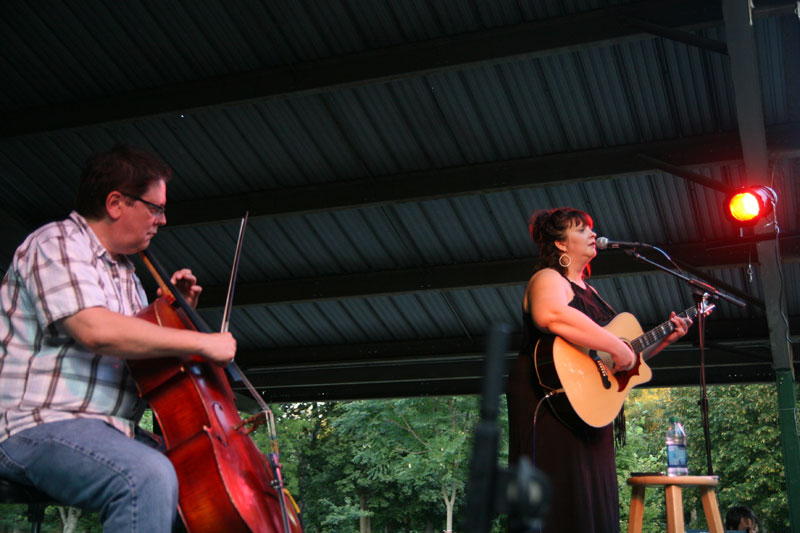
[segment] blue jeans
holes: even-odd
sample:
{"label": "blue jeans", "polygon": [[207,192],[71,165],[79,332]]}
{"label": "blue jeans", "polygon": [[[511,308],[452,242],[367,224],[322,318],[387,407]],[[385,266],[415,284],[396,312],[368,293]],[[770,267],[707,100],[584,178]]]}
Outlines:
{"label": "blue jeans", "polygon": [[156,442],[144,435],[138,435],[135,441],[102,421],[90,419],[74,419],[43,424],[23,431],[0,443],[0,476],[25,484],[33,485],[63,504],[98,513],[106,532],[169,533],[176,517],[178,494],[178,482],[174,468],[166,456],[154,448]]}

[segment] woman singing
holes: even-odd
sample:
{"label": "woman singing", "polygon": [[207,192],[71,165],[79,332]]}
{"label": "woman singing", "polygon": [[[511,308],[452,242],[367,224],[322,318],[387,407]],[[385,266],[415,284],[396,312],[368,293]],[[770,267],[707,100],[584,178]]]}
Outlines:
{"label": "woman singing", "polygon": [[[509,460],[513,466],[521,456],[527,456],[550,478],[553,488],[550,509],[544,520],[544,532],[610,533],[619,531],[619,505],[612,425],[596,428],[583,424],[575,430],[563,425],[544,404],[538,411],[534,427],[534,414],[544,395],[533,372],[533,349],[543,334],[552,334],[578,345],[610,354],[613,360],[612,372],[628,370],[636,364],[636,356],[628,345],[603,327],[615,316],[615,312],[586,281],[590,273],[589,263],[597,253],[592,219],[587,213],[570,207],[535,212],[530,220],[529,231],[539,250],[539,257],[523,298],[523,330],[521,351],[510,370],[507,396],[509,413]],[[654,353],[684,335],[692,321],[678,317],[673,312],[670,317],[676,329],[655,348]]]}

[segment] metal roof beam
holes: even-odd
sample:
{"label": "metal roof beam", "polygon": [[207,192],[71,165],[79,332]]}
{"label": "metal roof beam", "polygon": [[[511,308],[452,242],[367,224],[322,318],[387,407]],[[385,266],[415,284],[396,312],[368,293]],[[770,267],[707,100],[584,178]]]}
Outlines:
{"label": "metal roof beam", "polygon": [[[317,368],[293,365],[278,369],[270,369],[248,372],[248,377],[267,401],[344,400],[434,395],[479,394],[485,365],[483,356],[456,365],[440,361],[388,364],[384,363],[374,364],[366,363],[358,367],[336,368]],[[706,375],[708,384],[774,382],[775,374],[769,362],[769,356],[732,355],[727,351],[708,347],[707,351]],[[662,354],[652,361],[655,377],[644,387],[667,387],[698,384],[698,349],[693,347],[681,347]],[[516,355],[511,354],[506,357],[506,368]]]}
{"label": "metal roof beam", "polygon": [[[757,242],[756,248],[762,273],[761,279],[766,307],[766,316],[769,327],[772,362],[776,375],[777,409],[779,417],[791,526],[796,532],[800,527],[800,441],[798,434],[794,357],[789,339],[789,326],[785,321],[786,311],[783,292],[789,290],[784,286],[778,246],[772,239]],[[725,30],[731,61],[731,71],[745,170],[752,184],[770,185],[769,158],[762,105],[760,80],[755,39],[751,17],[752,13],[749,0],[722,0],[725,25]],[[777,233],[778,223],[768,226],[761,222],[754,228],[757,234]],[[711,471],[710,446],[707,440],[709,475]]]}
{"label": "metal roof beam", "polygon": [[645,32],[658,36],[725,55],[727,55],[728,51],[726,43],[718,40],[706,38],[684,30],[666,27],[662,25],[637,19],[630,18],[626,20],[629,24],[640,29]]}
{"label": "metal roof beam", "polygon": [[[771,185],[768,145],[763,113],[759,71],[757,61],[757,56],[748,0],[724,0],[722,4],[725,15],[726,30],[731,56],[731,69],[745,170],[751,185],[761,184],[767,186]],[[782,319],[786,311],[780,294],[785,289],[782,285],[774,239],[769,238],[760,241],[756,244],[759,261],[764,272],[762,282],[772,335],[775,369],[791,370],[791,349],[786,340],[789,333]],[[775,235],[777,226],[763,222],[754,228],[757,234]],[[800,484],[798,482],[796,498],[800,504]],[[800,525],[800,509],[796,517]]]}
{"label": "metal roof beam", "polygon": [[[386,384],[406,382],[478,379],[483,375],[485,364],[483,357],[468,361],[418,361],[411,363],[400,362],[392,363],[367,363],[357,366],[322,368],[304,365],[291,365],[280,368],[271,368],[247,373],[249,379],[256,388],[309,387],[340,385]],[[770,368],[769,354],[762,360],[743,356],[735,357],[725,351],[706,347],[707,368],[724,368],[731,372],[746,372],[749,367]],[[688,348],[653,361],[651,366],[655,371],[686,369],[698,369],[699,348]],[[508,363],[516,356],[508,356]]]}
{"label": "metal roof beam", "polygon": [[[310,62],[247,72],[113,95],[84,102],[72,102],[41,108],[0,114],[0,138],[39,134],[57,130],[80,128],[118,122],[132,121],[336,90],[460,69],[475,65],[549,55],[593,46],[608,45],[623,40],[643,37],[642,29],[625,21],[631,19],[656,22],[666,31],[670,28],[690,29],[723,23],[721,9],[717,0],[649,0],[517,25],[363,52],[347,56],[328,58]],[[756,15],[769,16],[792,13],[794,2],[774,0],[756,11]]]}
{"label": "metal roof beam", "polygon": [[[457,360],[460,364],[482,360],[485,353],[487,339],[481,336],[470,338],[431,338],[357,344],[305,346],[242,350],[237,353],[237,364],[248,374],[260,371],[277,371],[282,369],[320,372],[332,368],[354,368],[366,365],[421,364],[432,362],[452,364]],[[768,333],[766,319],[739,319],[719,320],[713,319],[706,322],[707,347],[725,355],[720,357],[720,365],[723,359],[733,361],[737,364],[770,363]],[[677,345],[670,346],[665,352],[668,356],[653,358],[653,365],[677,367],[684,366],[697,366],[695,346],[697,339],[697,328],[692,328],[685,338]],[[509,341],[514,353],[521,342],[521,334],[513,333]],[[790,324],[796,329],[800,328],[800,316],[789,317]],[[682,359],[674,353],[691,351],[693,359]],[[643,326],[647,331],[656,324]]]}
{"label": "metal roof beam", "polygon": [[[383,271],[257,283],[240,284],[236,290],[234,304],[238,306],[256,306],[396,294],[436,290],[455,290],[479,287],[498,287],[524,283],[530,276],[533,260],[527,257],[518,259],[435,266],[415,269]],[[739,239],[735,241],[705,242],[693,244],[659,245],[674,258],[697,268],[728,268],[746,265],[750,259],[748,252],[753,239]],[[601,278],[607,276],[632,275],[653,272],[653,268],[631,259],[620,250],[603,252],[592,262],[593,278]],[[223,306],[227,292],[227,285],[205,286],[199,309],[219,308]],[[780,238],[782,257],[785,262],[800,262],[800,235],[787,235]]]}
{"label": "metal roof beam", "polygon": [[[378,399],[429,396],[477,395],[481,393],[483,375],[469,378],[438,380],[425,380],[390,382],[371,382],[359,384],[344,384],[281,386],[265,385],[259,389],[267,402],[324,401]],[[770,383],[775,381],[775,373],[769,364],[745,367],[709,367],[706,371],[706,380],[709,385],[720,385],[742,383]],[[659,368],[651,381],[637,388],[644,388],[687,386],[697,386],[698,368]]]}
{"label": "metal roof beam", "polygon": [[427,381],[423,380],[411,382],[383,383],[369,383],[358,385],[347,384],[343,385],[283,387],[279,388],[266,386],[261,388],[263,398],[268,402],[323,401],[376,399],[429,396],[471,395],[480,393],[482,378],[471,378],[462,380]]}
{"label": "metal roof beam", "polygon": [[[262,191],[169,204],[169,223],[165,230],[182,226],[210,224],[240,219],[246,209],[252,218],[273,217],[360,208],[518,189],[554,186],[572,182],[606,179],[650,171],[669,161],[671,168],[707,166],[741,161],[742,155],[738,132],[696,136],[680,139],[558,154],[386,176],[309,186]],[[770,126],[767,130],[771,157],[775,159],[800,156],[800,122]]]}
{"label": "metal roof beam", "polygon": [[652,165],[654,169],[659,169],[711,189],[719,191],[725,194],[730,191],[730,187],[723,183],[712,179],[704,175],[673,164],[669,162],[662,161],[650,156],[640,154],[638,157],[644,161]]}

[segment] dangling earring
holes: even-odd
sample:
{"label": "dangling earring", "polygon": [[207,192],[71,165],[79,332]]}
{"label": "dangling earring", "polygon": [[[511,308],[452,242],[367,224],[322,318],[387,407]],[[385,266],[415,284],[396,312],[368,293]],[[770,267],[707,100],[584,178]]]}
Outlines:
{"label": "dangling earring", "polygon": [[[559,257],[559,258],[558,262],[560,266],[564,268],[568,268],[571,264],[571,257],[566,254],[567,253],[562,253]],[[566,258],[566,264],[564,264],[564,258]]]}

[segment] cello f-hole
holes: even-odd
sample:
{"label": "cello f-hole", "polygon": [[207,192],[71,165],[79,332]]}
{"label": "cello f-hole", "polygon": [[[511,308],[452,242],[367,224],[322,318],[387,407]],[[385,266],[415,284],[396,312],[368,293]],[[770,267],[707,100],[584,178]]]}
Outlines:
{"label": "cello f-hole", "polygon": [[[223,428],[227,426],[224,420],[224,407],[218,402],[216,401],[212,403],[212,409],[216,417],[217,421],[218,428]],[[228,443],[227,435],[223,432],[219,430],[215,431],[215,435],[220,442],[227,447]]]}

